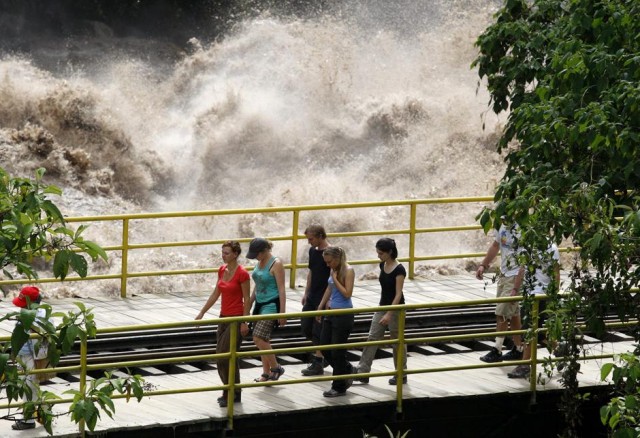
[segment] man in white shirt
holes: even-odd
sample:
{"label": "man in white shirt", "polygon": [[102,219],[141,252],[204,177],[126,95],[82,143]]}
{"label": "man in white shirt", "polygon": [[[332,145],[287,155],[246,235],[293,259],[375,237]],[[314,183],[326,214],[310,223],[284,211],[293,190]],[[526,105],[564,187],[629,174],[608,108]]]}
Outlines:
{"label": "man in white shirt", "polygon": [[[533,278],[533,288],[530,292],[534,295],[545,295],[553,277],[555,281],[554,286],[558,289],[560,282],[560,276],[559,251],[557,245],[553,244],[547,249],[550,260],[536,269]],[[530,365],[518,365],[516,368],[507,374],[509,378],[527,378],[530,374]],[[546,317],[544,313],[546,301],[540,299],[538,312],[539,316],[539,326],[543,324]],[[531,358],[531,348],[528,342],[525,347],[522,359],[526,360]],[[522,278],[524,275],[524,268],[521,269],[518,275]],[[537,339],[540,343],[544,338],[541,334]]]}
{"label": "man in white shirt", "polygon": [[[488,250],[482,262],[478,267],[476,273],[476,279],[483,280],[485,271],[500,252],[501,264],[497,287],[497,297],[503,297],[516,296],[520,291],[522,277],[517,276],[520,269],[516,258],[517,244],[519,233],[517,224],[507,224],[503,217],[503,223],[497,233],[494,241]],[[496,318],[496,331],[521,330],[521,324],[520,309],[519,302],[498,303],[495,310]],[[485,362],[492,363],[507,360],[521,360],[523,348],[521,337],[516,335],[513,339],[514,345],[511,351],[503,355],[502,350],[505,336],[496,336],[495,344],[488,353],[479,359]]]}

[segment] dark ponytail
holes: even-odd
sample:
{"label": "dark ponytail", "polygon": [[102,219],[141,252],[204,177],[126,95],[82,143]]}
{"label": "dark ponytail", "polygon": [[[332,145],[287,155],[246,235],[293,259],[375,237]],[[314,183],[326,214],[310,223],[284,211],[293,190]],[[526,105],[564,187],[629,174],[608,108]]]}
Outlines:
{"label": "dark ponytail", "polygon": [[383,252],[388,253],[392,259],[396,259],[398,255],[398,251],[396,245],[395,240],[388,238],[382,238],[377,241],[376,245],[376,249]]}

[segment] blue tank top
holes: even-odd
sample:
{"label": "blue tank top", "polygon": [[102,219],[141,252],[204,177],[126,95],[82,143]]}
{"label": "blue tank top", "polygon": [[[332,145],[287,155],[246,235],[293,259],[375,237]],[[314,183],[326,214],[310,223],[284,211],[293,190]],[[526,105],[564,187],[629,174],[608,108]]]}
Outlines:
{"label": "blue tank top", "polygon": [[255,267],[252,273],[252,278],[256,286],[256,299],[257,303],[265,303],[271,301],[271,303],[263,305],[260,309],[259,314],[270,314],[277,313],[277,307],[274,301],[279,298],[279,294],[276,279],[270,272],[271,267],[275,262],[275,257],[273,257],[266,263],[264,268],[260,268],[259,265]]}
{"label": "blue tank top", "polygon": [[345,298],[340,292],[337,288],[331,275],[328,280],[328,286],[330,287],[331,293],[330,301],[329,305],[331,309],[336,309],[353,308],[351,298]]}

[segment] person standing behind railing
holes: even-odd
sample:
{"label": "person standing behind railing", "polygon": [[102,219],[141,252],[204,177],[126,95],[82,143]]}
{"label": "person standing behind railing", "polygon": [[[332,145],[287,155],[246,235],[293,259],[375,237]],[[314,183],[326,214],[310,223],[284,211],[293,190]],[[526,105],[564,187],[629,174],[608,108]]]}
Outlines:
{"label": "person standing behind railing", "polygon": [[[311,224],[304,232],[310,245],[309,254],[308,271],[305,290],[302,300],[302,312],[317,310],[327,286],[327,282],[330,275],[330,270],[323,258],[323,252],[329,245],[324,227],[318,224]],[[313,345],[319,345],[322,326],[320,322],[314,317],[301,318],[301,327],[303,335],[312,342]],[[318,349],[315,353],[309,366],[301,371],[303,375],[307,376],[320,375],[324,375],[324,357],[322,351]]]}
{"label": "person standing behind railing", "polygon": [[[397,261],[398,252],[395,241],[389,238],[380,238],[375,245],[378,257],[381,261],[379,279],[381,289],[380,306],[404,304],[403,288],[406,272],[404,266]],[[377,341],[383,338],[388,327],[392,339],[398,339],[398,321],[399,311],[379,311],[374,313],[367,341]],[[379,346],[365,346],[357,368],[359,373],[369,373],[377,350]],[[393,344],[394,366],[397,366],[397,344]],[[405,345],[403,359],[403,369],[407,369],[406,360],[407,353]],[[389,385],[397,385],[397,380],[395,376],[389,380]],[[356,379],[364,384],[369,382],[369,377]],[[407,382],[407,377],[403,376],[403,384]]]}
{"label": "person standing behind railing", "polygon": [[[345,252],[341,247],[330,246],[324,250],[323,257],[326,264],[331,270],[327,288],[317,310],[353,308],[351,297],[353,293],[355,278],[355,273],[352,267],[348,265]],[[354,314],[346,314],[325,316],[322,323],[321,340],[321,345],[338,344],[346,344],[354,325]],[[333,369],[333,376],[339,376],[354,373],[354,368],[347,359],[345,349],[340,348],[333,350],[323,350],[325,357]],[[333,380],[331,389],[323,392],[324,397],[336,397],[346,395],[346,390],[351,386],[352,380],[340,379],[342,380]]]}
{"label": "person standing behind railing", "polygon": [[[552,286],[557,290],[560,285],[560,266],[559,262],[560,256],[558,248],[555,244],[551,244],[547,251],[550,260],[544,263],[544,265],[536,269],[533,276],[533,282],[530,293],[534,295],[541,295],[546,294],[549,287]],[[530,365],[521,364],[507,374],[509,378],[528,378],[530,375]],[[547,317],[545,300],[540,300],[538,310],[538,327],[543,326]],[[522,359],[527,360],[531,358],[531,344],[526,342]],[[539,333],[537,341],[539,343],[545,341],[545,334]],[[529,329],[531,318],[527,318],[527,324],[523,324],[523,329]],[[524,268],[521,268],[518,275],[524,278]],[[551,349],[556,345],[547,346]]]}
{"label": "person standing behind railing", "polygon": [[[36,318],[31,327],[24,329],[25,333],[29,334],[33,333],[33,327],[46,321],[47,313],[45,309],[37,306],[41,303],[42,296],[38,288],[34,286],[27,286],[22,288],[20,294],[13,299],[12,303],[16,306],[22,309],[27,309],[37,307],[36,314]],[[17,360],[19,368],[23,371],[29,371],[37,368],[36,363],[37,360],[46,358],[48,353],[48,344],[39,339],[28,339],[22,346],[17,355]],[[23,401],[32,401],[37,400],[39,376],[34,374],[26,374],[24,377],[26,385]],[[26,416],[22,419],[17,419],[12,426],[12,430],[23,430],[32,429],[36,427],[34,413]],[[20,322],[18,324],[24,328]]]}
{"label": "person standing behind railing", "polygon": [[[255,286],[251,296],[251,304],[255,303],[253,315],[260,315],[280,313],[286,313],[285,275],[283,262],[278,258],[273,256],[271,251],[273,244],[268,240],[261,238],[255,238],[250,243],[249,250],[246,257],[250,259],[257,259],[258,263],[252,274]],[[272,350],[270,341],[272,333],[278,323],[281,327],[286,324],[286,319],[272,320],[257,320],[253,329],[253,341],[260,351]],[[256,382],[277,381],[285,371],[278,363],[275,354],[265,354],[261,356],[263,371],[260,377],[255,379]]]}
{"label": "person standing behind railing", "polygon": [[[225,264],[218,269],[218,278],[214,290],[195,319],[199,321],[221,296],[221,303],[220,318],[249,315],[251,306],[250,297],[250,277],[246,269],[237,262],[241,252],[241,247],[238,241],[228,241],[222,244],[222,258]],[[231,324],[222,322],[218,324],[216,335],[216,354],[230,352]],[[217,366],[218,373],[223,384],[229,384],[229,359],[217,359]],[[235,352],[239,351],[243,337],[248,335],[249,331],[247,323],[243,322],[238,325],[238,332]],[[228,403],[228,391],[224,390],[222,396],[216,400],[221,407],[226,407]],[[240,383],[239,361],[236,359],[235,374],[235,384]],[[241,389],[235,389],[234,397],[235,404],[241,402]]]}
{"label": "person standing behind railing", "polygon": [[[520,291],[521,285],[521,280],[517,275],[520,268],[516,259],[517,241],[519,237],[519,230],[517,224],[508,224],[503,215],[502,219],[503,223],[497,233],[494,240],[482,262],[478,267],[476,273],[476,278],[482,280],[486,271],[499,252],[501,257],[501,267],[497,287],[497,298],[509,297]],[[518,302],[504,302],[496,304],[496,331],[501,332],[511,330],[521,330],[520,306]],[[480,358],[483,362],[493,363],[505,360],[521,360],[523,348],[521,337],[518,335],[513,337],[514,347],[506,354],[502,355],[502,348],[505,338],[504,336],[497,336],[495,340],[495,346],[485,355]]]}

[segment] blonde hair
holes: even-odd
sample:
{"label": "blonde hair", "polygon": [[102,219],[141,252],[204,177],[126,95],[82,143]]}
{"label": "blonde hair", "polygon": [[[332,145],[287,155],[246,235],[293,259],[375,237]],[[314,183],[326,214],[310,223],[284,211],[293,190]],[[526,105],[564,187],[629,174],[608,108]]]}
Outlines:
{"label": "blonde hair", "polygon": [[347,260],[345,251],[340,247],[334,246],[330,246],[325,248],[323,253],[323,257],[331,257],[331,258],[339,261],[339,266],[336,271],[336,275],[341,282],[344,282],[346,276],[347,264]]}

